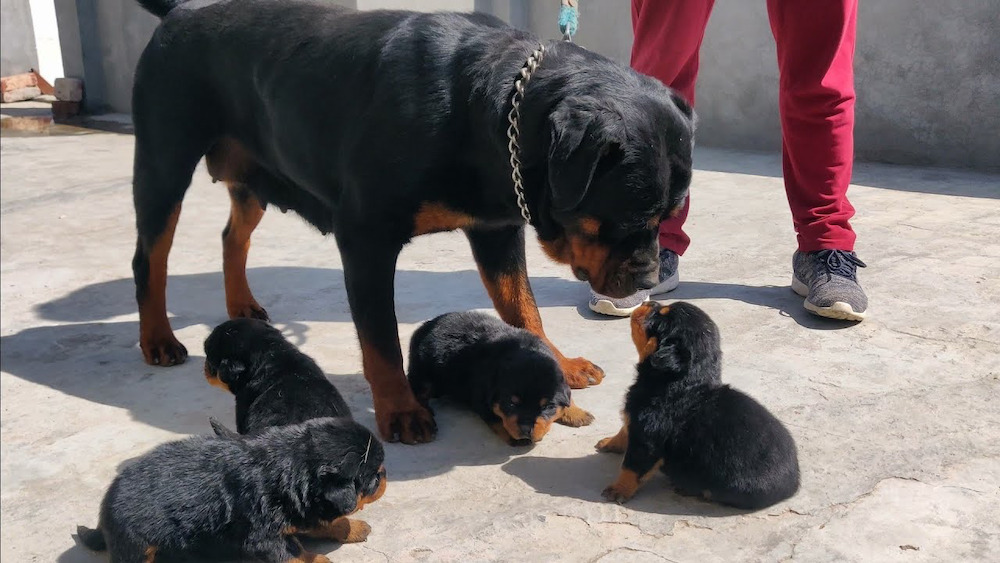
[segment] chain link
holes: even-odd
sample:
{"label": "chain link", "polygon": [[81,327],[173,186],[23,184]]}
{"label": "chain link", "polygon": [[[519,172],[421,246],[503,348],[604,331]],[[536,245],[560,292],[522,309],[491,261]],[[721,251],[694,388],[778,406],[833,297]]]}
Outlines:
{"label": "chain link", "polygon": [[508,141],[508,149],[510,154],[511,176],[517,203],[523,219],[530,224],[531,220],[531,215],[525,200],[523,184],[523,178],[521,173],[520,148],[518,141],[519,137],[519,105],[523,101],[525,88],[544,57],[545,48],[543,44],[539,44],[537,49],[533,51],[520,71],[520,77],[514,82],[514,92],[511,98],[511,109],[508,115],[509,126],[507,130]]}

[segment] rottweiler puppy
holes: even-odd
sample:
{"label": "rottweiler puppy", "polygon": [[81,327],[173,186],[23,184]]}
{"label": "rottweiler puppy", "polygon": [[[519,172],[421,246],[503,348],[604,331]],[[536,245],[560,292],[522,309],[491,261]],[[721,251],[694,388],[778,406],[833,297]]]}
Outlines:
{"label": "rottweiler puppy", "polygon": [[[662,217],[681,211],[690,186],[695,119],[691,106],[659,81],[572,43],[542,40],[483,13],[423,13],[400,11],[359,11],[313,0],[254,0],[251,10],[242,2],[139,0],[140,5],[162,19],[137,63],[132,98],[135,138],[133,192],[137,237],[132,263],[139,316],[139,343],[146,363],[168,367],[185,361],[188,352],[172,331],[166,309],[167,262],[186,191],[202,157],[212,178],[227,186],[232,207],[222,237],[225,305],[230,317],[269,317],[250,289],[245,272],[252,235],[268,207],[296,213],[322,233],[334,235],[341,256],[346,292],[359,340],[379,433],[387,440],[415,444],[434,439],[434,421],[406,384],[394,302],[394,273],[399,252],[414,236],[463,229],[493,305],[503,320],[540,336],[551,348],[571,388],[600,384],[604,371],[586,359],[566,357],[546,337],[526,270],[525,235],[529,224],[546,253],[602,294],[620,298],[658,283],[657,229]],[[292,92],[322,92],[323,110],[312,111]]]}
{"label": "rottweiler puppy", "polygon": [[789,432],[764,406],[745,394],[721,383],[721,351],[718,327],[702,310],[691,304],[680,302],[667,306],[650,301],[633,312],[631,319],[632,337],[639,354],[636,380],[627,393],[623,415],[624,425],[617,435],[601,440],[596,446],[599,451],[625,454],[618,479],[602,492],[606,499],[624,503],[633,496],[640,485],[659,467],[671,479],[673,487],[681,494],[701,497],[723,504],[745,509],[760,509],[791,497],[799,489],[799,469],[796,446]]}
{"label": "rottweiler puppy", "polygon": [[513,327],[487,314],[476,312],[446,313],[423,324],[412,336],[409,360],[409,382],[417,399],[428,408],[431,397],[449,396],[474,411],[509,445],[526,445],[540,441],[554,422],[577,427],[592,423],[593,416],[574,405],[558,362],[551,350],[541,339],[525,330]]}
{"label": "rottweiler puppy", "polygon": [[300,423],[314,418],[333,417],[351,417],[351,413],[345,401],[314,360],[286,340],[279,330],[260,320],[240,318],[228,321],[216,327],[205,341],[205,376],[209,383],[230,392],[235,396],[237,431],[242,434],[259,432],[268,427]]}
{"label": "rottweiler puppy", "polygon": [[91,550],[109,551],[111,561],[133,562],[190,558],[254,560],[270,562],[328,562],[327,557],[306,552],[294,537],[294,533],[349,542],[365,541],[370,529],[363,521],[345,518],[382,497],[386,487],[383,445],[364,427],[346,418],[323,418],[300,424],[269,429],[254,437],[230,439],[195,437],[161,445],[128,465],[112,482],[102,502],[97,530],[78,526],[80,541]]}

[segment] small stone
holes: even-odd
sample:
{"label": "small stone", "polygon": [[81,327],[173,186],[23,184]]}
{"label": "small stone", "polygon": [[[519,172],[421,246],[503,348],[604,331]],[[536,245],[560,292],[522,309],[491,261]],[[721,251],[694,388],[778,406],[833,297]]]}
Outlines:
{"label": "small stone", "polygon": [[9,90],[4,90],[2,94],[2,103],[9,103],[30,100],[41,95],[41,90],[36,86],[31,86]]}
{"label": "small stone", "polygon": [[64,78],[56,78],[54,85],[54,90],[56,98],[61,101],[74,102],[78,102],[82,101],[84,92],[83,87],[83,81],[75,78]]}
{"label": "small stone", "polygon": [[6,93],[11,91],[38,86],[37,78],[35,74],[31,73],[23,73],[21,74],[13,75],[0,78],[0,92]]}

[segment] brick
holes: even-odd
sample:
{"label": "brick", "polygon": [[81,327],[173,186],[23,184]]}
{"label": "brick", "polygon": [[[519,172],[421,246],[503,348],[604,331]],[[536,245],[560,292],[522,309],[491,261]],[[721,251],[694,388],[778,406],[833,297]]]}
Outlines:
{"label": "brick", "polygon": [[36,86],[32,86],[9,90],[4,90],[2,94],[2,102],[7,103],[29,100],[41,95],[41,90]]}
{"label": "brick", "polygon": [[84,92],[83,87],[83,80],[72,78],[57,78],[54,84],[54,94],[57,100],[72,102],[78,102],[82,101]]}
{"label": "brick", "polygon": [[0,92],[5,94],[10,91],[18,90],[38,86],[36,74],[30,72],[0,78]]}
{"label": "brick", "polygon": [[74,117],[80,113],[80,102],[76,101],[58,101],[52,102],[52,114],[54,120],[59,121]]}

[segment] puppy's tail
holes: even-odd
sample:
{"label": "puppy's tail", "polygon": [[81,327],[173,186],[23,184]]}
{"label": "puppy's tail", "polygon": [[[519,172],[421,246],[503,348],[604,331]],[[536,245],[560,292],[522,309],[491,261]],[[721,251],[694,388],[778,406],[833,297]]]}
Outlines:
{"label": "puppy's tail", "polygon": [[164,17],[172,10],[179,5],[185,2],[187,0],[138,0],[139,4],[145,9],[160,18]]}
{"label": "puppy's tail", "polygon": [[214,432],[218,437],[226,439],[240,439],[241,435],[231,430],[213,417],[210,417],[209,420]]}
{"label": "puppy's tail", "polygon": [[91,529],[81,525],[77,527],[77,533],[80,539],[81,543],[89,549],[96,551],[105,551],[107,547],[106,541],[103,532],[99,529]]}

